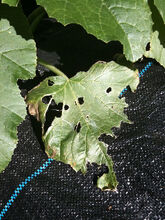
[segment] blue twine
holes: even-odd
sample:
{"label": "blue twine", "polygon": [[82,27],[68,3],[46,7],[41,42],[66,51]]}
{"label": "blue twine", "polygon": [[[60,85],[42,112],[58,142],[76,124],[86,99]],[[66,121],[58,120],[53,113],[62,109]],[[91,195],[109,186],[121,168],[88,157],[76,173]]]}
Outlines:
{"label": "blue twine", "polygon": [[[5,206],[2,210],[0,214],[0,220],[2,219],[8,210],[19,194],[22,190],[27,184],[29,182],[32,180],[33,180],[33,178],[38,176],[39,175],[50,165],[53,160],[54,159],[49,158],[39,169],[29,176],[20,184],[19,185],[14,192],[8,201]],[[140,76],[138,77],[142,77],[145,72],[151,67],[152,63],[153,62],[149,62],[141,71],[138,75]],[[121,97],[123,95],[126,90],[127,92],[127,88],[124,88],[120,94]]]}
{"label": "blue twine", "polygon": [[2,210],[0,214],[0,220],[4,217],[5,214],[8,210],[19,194],[22,190],[27,184],[29,182],[32,180],[33,180],[33,178],[38,176],[39,175],[50,165],[53,160],[54,159],[49,158],[43,165],[32,174],[29,176],[20,184],[19,185],[14,192],[8,201],[5,206]]}
{"label": "blue twine", "polygon": [[[151,67],[152,63],[153,62],[148,62],[148,64],[142,69],[140,73],[138,73],[139,78],[142,77],[145,72]],[[123,96],[123,95],[127,90],[127,88],[124,88],[120,94],[119,97]]]}

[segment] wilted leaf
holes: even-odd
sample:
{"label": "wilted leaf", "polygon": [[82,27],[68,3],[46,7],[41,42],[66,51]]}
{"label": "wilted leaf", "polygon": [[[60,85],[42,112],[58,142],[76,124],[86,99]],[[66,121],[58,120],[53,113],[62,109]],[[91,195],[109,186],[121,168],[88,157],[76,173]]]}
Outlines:
{"label": "wilted leaf", "polygon": [[[27,79],[33,77],[35,74],[36,59],[35,54],[35,44],[33,40],[25,40],[20,36],[16,34],[14,27],[10,25],[8,20],[0,18],[0,23],[0,95],[1,93],[0,102],[0,172],[5,169],[11,159],[12,155],[17,143],[17,127],[24,118],[26,114],[26,106],[24,102],[23,98],[21,98],[20,91],[17,85],[17,79]],[[20,16],[20,21],[24,24],[24,19]],[[13,13],[13,18],[15,15]]]}
{"label": "wilted leaf", "polygon": [[139,0],[124,0],[120,1],[116,0],[84,0],[86,1],[78,0],[51,0],[47,1],[43,0],[37,0],[38,4],[42,5],[46,10],[50,17],[54,17],[60,22],[64,24],[75,23],[82,25],[87,31],[89,33],[106,42],[114,40],[118,40],[123,44],[124,48],[124,52],[127,59],[131,61],[135,61],[139,59],[144,54],[146,45],[150,40],[152,29],[152,24],[151,13],[147,3],[147,1]]}
{"label": "wilted leaf", "polygon": [[[46,112],[53,99],[56,105],[61,105],[62,114],[55,118],[52,124],[44,135],[43,138],[48,156],[71,165],[75,171],[81,170],[84,174],[87,163],[96,163],[99,165],[104,164],[108,167],[109,172],[98,179],[97,186],[102,189],[115,189],[117,185],[116,178],[113,169],[113,164],[111,159],[108,155],[106,145],[99,140],[100,135],[104,133],[112,135],[112,127],[119,127],[121,122],[130,122],[123,111],[127,105],[124,99],[119,99],[118,97],[122,89],[129,85],[134,91],[138,83],[138,77],[136,73],[125,67],[119,65],[113,62],[107,63],[99,62],[92,66],[88,72],[80,72],[75,76],[70,79],[66,79],[60,76],[50,77],[45,80],[37,87],[32,90],[28,95],[26,100],[29,106],[29,112],[37,117],[42,122],[42,126],[44,127]],[[50,99],[48,104],[44,104],[44,97],[49,97]]]}
{"label": "wilted leaf", "polygon": [[165,24],[165,4],[164,0],[154,0],[154,3],[158,9],[161,15],[164,22]]}
{"label": "wilted leaf", "polygon": [[155,31],[152,36],[150,44],[150,50],[148,51],[146,51],[145,55],[146,57],[156,59],[161,65],[165,67],[165,48],[163,48],[163,47],[160,43],[160,41],[158,37],[158,33],[159,32]]}

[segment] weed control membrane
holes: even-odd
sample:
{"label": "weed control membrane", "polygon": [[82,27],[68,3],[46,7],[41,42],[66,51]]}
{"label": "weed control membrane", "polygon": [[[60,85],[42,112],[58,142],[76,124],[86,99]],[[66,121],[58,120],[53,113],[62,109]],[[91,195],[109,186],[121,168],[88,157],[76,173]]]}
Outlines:
{"label": "weed control membrane", "polygon": [[[165,143],[165,69],[152,59],[152,65],[144,74],[140,79],[140,83],[135,93],[132,93],[128,88],[124,95],[128,104],[128,108],[124,110],[133,124],[122,124],[120,129],[114,129],[116,139],[102,134],[101,140],[108,144],[108,152],[111,156],[114,162],[114,168],[119,184],[117,188],[117,192],[105,191],[103,192],[96,187],[97,176],[101,175],[107,171],[106,166],[98,167],[96,164],[88,165],[88,172],[84,175],[80,172],[76,173],[71,167],[60,162],[54,161],[51,164],[46,170],[27,184],[17,198],[6,214],[4,219],[9,219],[19,220],[26,219],[88,219],[96,220],[105,219],[122,220],[164,219],[163,212],[163,192],[164,188],[163,169],[163,154]],[[72,25],[64,27],[51,19],[44,19],[35,35],[39,56],[59,68],[66,73],[74,74],[81,70],[85,71],[94,63],[98,60],[111,61],[114,54],[122,50],[121,46],[116,41],[107,45],[102,42],[97,40],[92,36],[87,34],[82,28],[77,25]],[[18,135],[19,141],[11,162],[4,172],[0,174],[0,208],[2,209],[14,191],[21,182],[39,168],[47,159],[41,139],[41,128],[39,123],[28,114],[26,118],[18,128]],[[38,66],[37,75],[34,81],[25,82],[20,85],[23,95],[36,84],[51,73],[46,70],[41,66]],[[136,63],[136,67],[141,71],[151,60],[145,59]],[[49,113],[48,122],[48,127],[52,120],[54,109],[52,108]]]}

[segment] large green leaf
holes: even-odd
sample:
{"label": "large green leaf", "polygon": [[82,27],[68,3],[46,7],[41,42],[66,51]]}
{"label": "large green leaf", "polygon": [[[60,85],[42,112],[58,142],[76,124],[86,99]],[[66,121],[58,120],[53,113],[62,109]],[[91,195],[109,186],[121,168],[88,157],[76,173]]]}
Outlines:
{"label": "large green leaf", "polygon": [[11,6],[17,6],[19,1],[20,0],[2,0],[2,3],[5,3]]}
{"label": "large green leaf", "polygon": [[150,44],[150,50],[148,51],[146,51],[145,56],[151,58],[156,59],[161,65],[165,67],[165,48],[163,48],[163,47],[160,43],[160,41],[158,37],[158,35],[159,35],[157,31],[155,31],[152,36]]}
{"label": "large green leaf", "polygon": [[25,16],[20,8],[16,7],[10,7],[6,4],[0,4],[0,19],[7,19],[10,23],[11,26],[14,27],[15,30],[18,35],[20,35],[27,40],[33,38],[28,22]]}
{"label": "large green leaf", "polygon": [[[108,63],[98,62],[90,68],[89,72],[80,72],[70,80],[59,76],[47,78],[37,87],[32,90],[28,95],[26,100],[29,106],[29,112],[37,117],[42,122],[43,128],[47,110],[53,99],[59,107],[63,102],[62,113],[61,117],[56,117],[43,137],[47,155],[55,159],[71,165],[74,170],[85,172],[87,163],[105,164],[109,168],[109,172],[98,179],[98,187],[102,189],[115,189],[117,185],[116,178],[113,169],[113,164],[111,159],[108,155],[106,145],[99,140],[100,135],[104,133],[113,135],[111,128],[120,126],[121,121],[126,122],[130,122],[123,111],[126,106],[125,100],[118,97],[122,89],[129,85],[134,91],[138,83],[138,78],[137,73],[125,67],[119,65],[113,62]],[[46,96],[51,96],[49,104],[45,104],[43,98]]]}
{"label": "large green leaf", "polygon": [[[36,59],[36,53],[35,44],[33,40],[27,40],[23,39],[20,35],[17,35],[15,30],[13,26],[11,26],[8,20],[1,17],[0,13],[0,75],[0,95],[1,93],[0,102],[0,172],[5,169],[11,159],[12,155],[17,143],[17,127],[24,118],[26,114],[26,106],[23,99],[20,94],[20,91],[17,85],[17,79],[26,79],[34,77],[35,73]],[[20,21],[24,24],[24,18],[19,16]],[[11,16],[18,16],[13,13]],[[10,10],[7,12],[11,12]]]}
{"label": "large green leaf", "polygon": [[154,3],[158,9],[163,19],[164,23],[165,23],[165,1],[163,0],[154,0]]}
{"label": "large green leaf", "polygon": [[54,17],[59,21],[64,24],[75,23],[82,25],[88,32],[94,35],[98,38],[106,42],[114,40],[118,40],[123,44],[124,48],[124,52],[128,60],[133,61],[137,60],[144,54],[146,45],[150,41],[150,37],[152,29],[152,24],[151,13],[147,3],[147,1],[141,0],[76,0],[51,0],[47,1],[43,0],[37,0],[38,4],[42,5],[46,10],[48,12],[49,16]]}

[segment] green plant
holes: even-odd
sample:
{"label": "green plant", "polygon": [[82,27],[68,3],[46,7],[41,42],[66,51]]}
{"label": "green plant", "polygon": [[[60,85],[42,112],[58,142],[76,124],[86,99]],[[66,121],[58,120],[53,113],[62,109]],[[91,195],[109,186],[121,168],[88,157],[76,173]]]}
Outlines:
{"label": "green plant", "polygon": [[[161,0],[154,0],[155,7],[153,1],[141,0],[125,0],[121,1],[109,0],[50,0],[48,1],[38,0],[37,3],[44,7],[50,17],[54,17],[63,24],[76,23],[82,25],[89,33],[106,42],[114,40],[118,40],[123,44],[125,59],[119,58],[119,64],[113,62],[105,63],[100,61],[95,64],[86,72],[80,72],[70,79],[61,71],[42,60],[38,59],[39,63],[52,71],[56,75],[46,79],[29,92],[24,102],[19,94],[20,92],[17,83],[17,79],[28,79],[35,76],[36,61],[37,59],[35,42],[32,38],[32,34],[45,13],[42,7],[37,8],[27,19],[21,9],[19,1],[11,0],[2,0],[0,7],[0,88],[1,92],[0,107],[0,171],[4,170],[10,160],[17,143],[17,127],[26,116],[26,103],[28,105],[29,113],[41,121],[43,132],[43,139],[48,156],[71,165],[75,171],[81,170],[85,174],[87,163],[95,162],[99,165],[104,164],[108,167],[109,172],[98,178],[97,185],[101,190],[115,190],[117,186],[117,182],[113,168],[113,164],[111,159],[107,153],[107,146],[99,140],[100,135],[104,133],[109,134],[113,136],[112,127],[120,127],[121,121],[131,123],[124,113],[124,109],[127,105],[124,98],[119,99],[119,94],[128,84],[134,92],[139,82],[137,71],[133,71],[130,67],[136,61],[144,56],[156,59],[159,63],[165,67],[165,39],[162,37],[165,30],[164,20],[165,8]],[[47,111],[52,100],[61,105],[61,116],[53,120],[52,125],[44,132],[44,125]],[[43,97],[49,97],[48,103],[44,104]],[[150,42],[150,49],[146,52],[146,45]]]}

